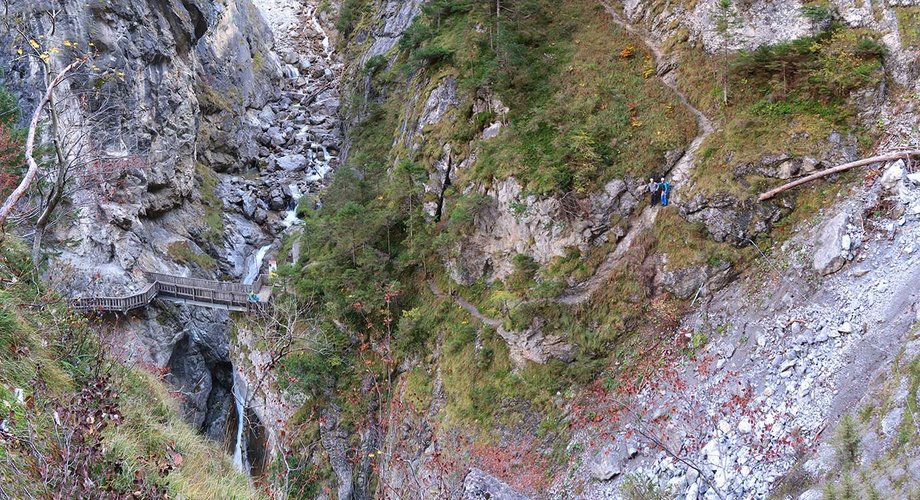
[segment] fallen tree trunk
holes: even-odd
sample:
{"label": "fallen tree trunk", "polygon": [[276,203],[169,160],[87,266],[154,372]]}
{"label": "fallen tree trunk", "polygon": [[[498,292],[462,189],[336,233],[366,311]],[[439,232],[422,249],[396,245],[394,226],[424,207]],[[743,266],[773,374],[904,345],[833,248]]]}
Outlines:
{"label": "fallen tree trunk", "polygon": [[758,198],[759,201],[764,201],[769,199],[782,192],[817,179],[857,167],[875,163],[892,161],[900,159],[908,159],[912,157],[920,157],[920,150],[906,150],[906,151],[871,157],[844,164],[806,176],[773,189],[762,194]]}

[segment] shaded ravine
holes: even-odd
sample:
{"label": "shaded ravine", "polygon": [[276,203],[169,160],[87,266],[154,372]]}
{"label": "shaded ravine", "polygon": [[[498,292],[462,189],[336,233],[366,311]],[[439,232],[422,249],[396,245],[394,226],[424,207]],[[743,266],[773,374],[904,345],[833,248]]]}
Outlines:
{"label": "shaded ravine", "polygon": [[[653,53],[657,69],[657,75],[661,82],[675,93],[685,107],[693,113],[697,120],[698,133],[675,165],[670,171],[668,176],[672,185],[677,186],[672,202],[675,206],[681,202],[681,191],[685,189],[689,179],[689,175],[695,164],[696,155],[705,140],[714,130],[712,123],[701,111],[692,105],[676,83],[677,79],[673,64],[665,58],[659,45],[645,34],[621,18],[614,8],[608,4],[604,3],[605,10],[616,24],[640,38]],[[626,234],[618,243],[614,251],[610,253],[598,267],[594,274],[584,282],[574,286],[558,298],[559,302],[569,305],[578,305],[589,299],[607,280],[613,270],[621,263],[623,258],[629,250],[636,236],[652,226],[657,218],[659,207],[650,205],[645,207],[639,217],[634,220]]]}

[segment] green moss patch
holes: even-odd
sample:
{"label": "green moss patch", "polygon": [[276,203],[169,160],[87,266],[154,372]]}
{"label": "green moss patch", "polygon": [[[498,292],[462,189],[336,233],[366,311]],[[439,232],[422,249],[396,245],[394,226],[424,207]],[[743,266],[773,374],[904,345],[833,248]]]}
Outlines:
{"label": "green moss patch", "polygon": [[194,264],[203,269],[211,269],[215,268],[217,264],[214,258],[206,254],[195,252],[189,245],[187,241],[182,240],[170,243],[167,249],[167,255],[176,262],[184,264]]}

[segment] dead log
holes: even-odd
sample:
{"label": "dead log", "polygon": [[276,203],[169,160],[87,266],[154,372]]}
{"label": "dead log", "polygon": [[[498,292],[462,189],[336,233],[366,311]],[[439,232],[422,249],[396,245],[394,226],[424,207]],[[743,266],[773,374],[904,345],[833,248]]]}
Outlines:
{"label": "dead log", "polygon": [[920,150],[907,150],[901,152],[893,153],[871,157],[840,165],[829,169],[823,170],[780,186],[769,191],[765,192],[758,197],[758,201],[764,201],[769,199],[782,192],[817,179],[857,167],[875,163],[892,161],[900,159],[908,159],[912,157],[920,157]]}

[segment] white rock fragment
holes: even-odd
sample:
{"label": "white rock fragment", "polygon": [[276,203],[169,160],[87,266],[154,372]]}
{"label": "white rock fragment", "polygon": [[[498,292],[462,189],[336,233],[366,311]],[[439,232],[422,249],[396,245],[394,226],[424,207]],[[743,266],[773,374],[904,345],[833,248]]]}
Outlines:
{"label": "white rock fragment", "polygon": [[752,430],[752,422],[748,416],[744,416],[739,422],[738,427],[738,431],[744,434],[749,434]]}

